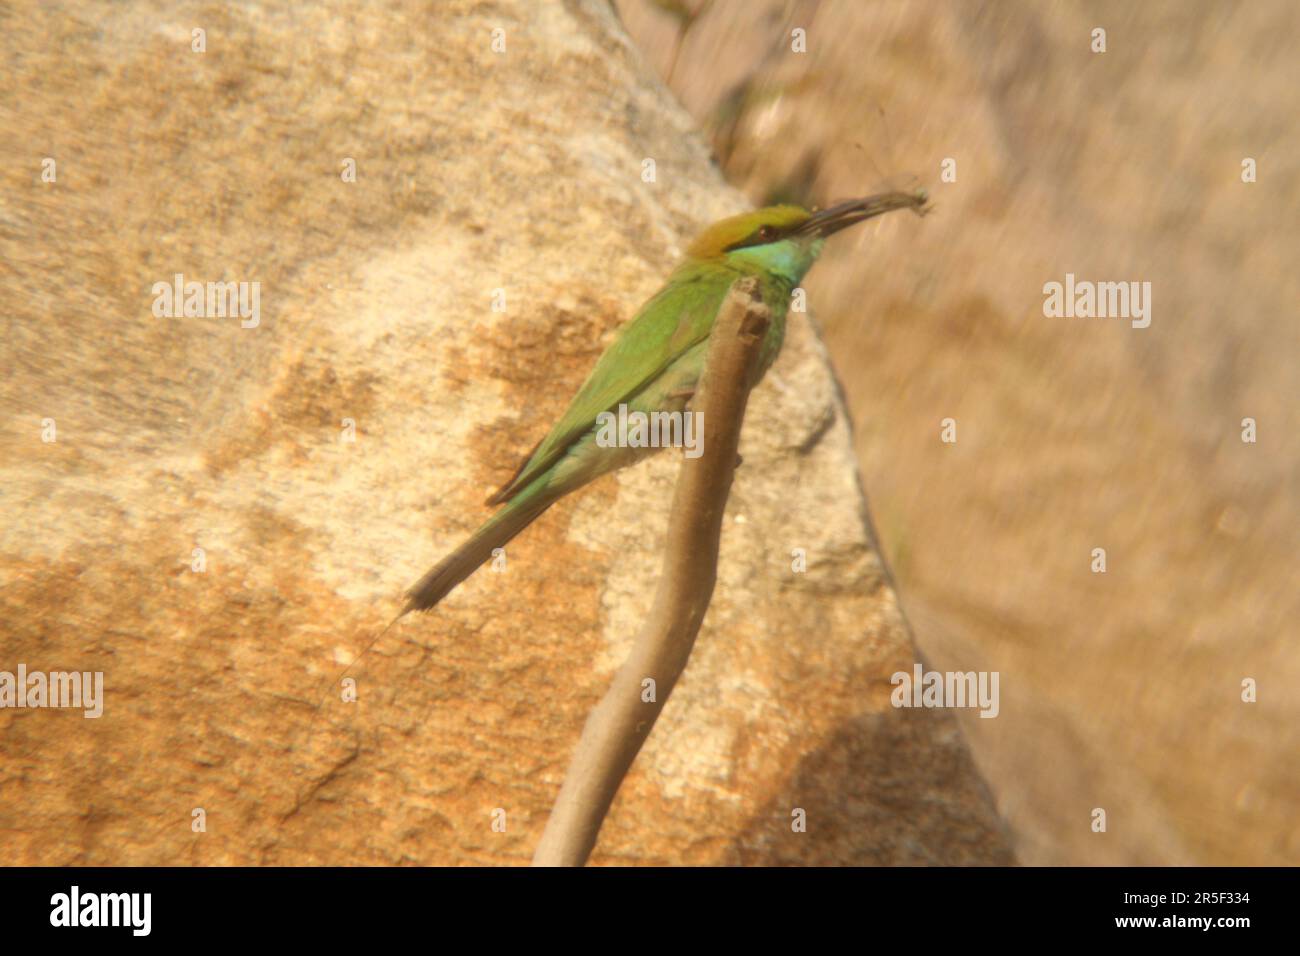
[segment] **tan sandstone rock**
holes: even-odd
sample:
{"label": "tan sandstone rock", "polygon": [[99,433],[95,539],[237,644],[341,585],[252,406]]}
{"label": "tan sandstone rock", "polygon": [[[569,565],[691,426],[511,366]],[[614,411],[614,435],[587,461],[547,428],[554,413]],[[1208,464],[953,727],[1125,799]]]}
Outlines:
{"label": "tan sandstone rock", "polygon": [[[883,547],[917,643],[937,669],[999,671],[1003,705],[996,721],[959,713],[975,760],[1014,836],[1018,860],[1028,865],[1297,865],[1300,861],[1300,647],[1296,551],[1300,522],[1297,361],[1300,351],[1300,151],[1295,144],[1300,85],[1293,39],[1300,31],[1300,6],[1289,0],[1228,4],[1207,0],[1092,0],[1088,4],[951,0],[881,3],[693,0],[681,6],[704,11],[677,43],[679,23],[655,0],[618,0],[627,30],[713,141],[728,177],[756,204],[777,196],[834,200],[894,184],[930,187],[935,209],[922,226],[887,216],[831,245],[808,282],[853,421],[855,449]],[[1149,328],[1125,321],[1045,317],[1043,286],[1070,273],[1091,281],[1149,281],[1153,288]],[[1092,573],[1091,550],[1108,549],[1108,572]],[[939,441],[942,421],[957,422],[958,442]],[[1108,811],[1107,834],[1093,832],[1094,809]],[[1244,417],[1258,423],[1257,442],[1242,442]],[[1258,161],[1257,182],[1242,182],[1244,159]],[[1095,29],[1107,30],[1108,51],[1093,53]],[[793,29],[805,31],[805,54],[791,52]],[[1257,700],[1242,701],[1243,680],[1258,682]]]}
{"label": "tan sandstone rock", "polygon": [[[606,4],[448,3],[417,16],[404,4],[242,5],[137,2],[91,13],[76,3],[35,6],[2,34],[5,204],[0,216],[4,318],[0,495],[0,668],[103,670],[106,702],[100,720],[58,710],[0,710],[0,864],[522,864],[530,858],[589,708],[600,696],[651,597],[677,461],[667,453],[557,506],[508,548],[505,573],[481,570],[430,616],[406,618],[352,669],[360,699],[344,704],[333,683],[396,609],[402,590],[488,514],[481,502],[548,427],[621,322],[657,287],[693,230],[744,205],[719,176],[689,118],[640,61]],[[796,316],[785,353],[753,398],[724,534],[718,588],[692,663],[612,809],[594,863],[992,863],[1011,859],[1007,841],[951,716],[890,707],[890,673],[910,669],[916,653],[873,544],[843,407],[814,329]],[[173,278],[260,282],[260,325],[244,329],[237,318],[155,318],[151,287]],[[791,573],[793,548],[808,549],[808,573]],[[808,811],[808,833],[790,832],[794,807]],[[57,160],[57,182],[41,182],[42,158]],[[192,27],[206,29],[206,53],[191,52]],[[657,183],[641,181],[643,158],[657,160]],[[193,809],[206,811],[206,833],[191,832]],[[54,419],[58,440],[42,442],[42,419]],[[356,183],[341,180],[345,158],[356,160]],[[504,29],[505,53],[492,52],[493,29]]]}

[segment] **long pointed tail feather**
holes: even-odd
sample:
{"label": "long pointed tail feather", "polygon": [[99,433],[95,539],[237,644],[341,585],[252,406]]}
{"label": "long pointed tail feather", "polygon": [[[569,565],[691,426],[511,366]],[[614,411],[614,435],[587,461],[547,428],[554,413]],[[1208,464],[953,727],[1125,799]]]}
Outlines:
{"label": "long pointed tail feather", "polygon": [[562,495],[544,487],[545,477],[537,485],[525,489],[490,519],[464,543],[427,572],[408,592],[408,600],[399,617],[411,612],[429,610],[491,557],[495,549],[502,547],[538,517]]}

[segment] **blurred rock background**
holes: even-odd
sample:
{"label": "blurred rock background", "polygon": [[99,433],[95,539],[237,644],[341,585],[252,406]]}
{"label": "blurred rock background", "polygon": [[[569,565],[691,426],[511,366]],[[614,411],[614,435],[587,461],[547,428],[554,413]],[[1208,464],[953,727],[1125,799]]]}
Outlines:
{"label": "blurred rock background", "polygon": [[[833,245],[806,284],[856,424],[856,451],[878,528],[920,647],[935,668],[999,670],[1003,711],[994,721],[963,713],[963,727],[1026,864],[1294,864],[1300,861],[1300,705],[1297,358],[1300,354],[1300,140],[1299,6],[1288,1],[1122,3],[617,0],[617,10],[640,48],[705,131],[726,174],[757,204],[786,199],[822,203],[892,187],[929,187],[937,209],[920,227],[891,216]],[[1152,325],[1138,330],[1122,319],[1045,319],[1042,286],[1070,272],[1080,279],[1152,282]],[[940,443],[940,420],[957,420],[957,444]],[[1091,573],[1091,550],[1106,549],[1107,573]],[[1258,443],[1242,443],[1244,417],[1258,421]],[[1241,702],[1244,678],[1258,681],[1258,703]],[[1107,833],[1091,832],[1091,811],[1107,810]],[[1242,183],[1242,160],[1257,160],[1258,182]],[[956,182],[940,181],[943,159],[956,160]],[[793,29],[806,30],[806,53],[792,52]],[[1106,30],[1106,52],[1091,50],[1096,27]]]}

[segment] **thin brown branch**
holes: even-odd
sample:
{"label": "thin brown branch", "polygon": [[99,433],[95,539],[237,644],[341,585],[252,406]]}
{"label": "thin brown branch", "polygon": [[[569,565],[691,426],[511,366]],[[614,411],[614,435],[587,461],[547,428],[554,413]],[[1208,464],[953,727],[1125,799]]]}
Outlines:
{"label": "thin brown branch", "polygon": [[734,284],[720,310],[711,335],[703,373],[691,406],[702,413],[703,445],[699,458],[683,460],[673,500],[662,573],[652,608],[625,662],[615,675],[609,690],[588,718],[572,762],[532,861],[535,866],[580,866],[586,862],[615,794],[685,667],[711,598],[715,582],[722,519],[736,464],[736,454],[749,391],[756,380],[760,348],[772,318],[760,299],[757,281],[747,278]]}

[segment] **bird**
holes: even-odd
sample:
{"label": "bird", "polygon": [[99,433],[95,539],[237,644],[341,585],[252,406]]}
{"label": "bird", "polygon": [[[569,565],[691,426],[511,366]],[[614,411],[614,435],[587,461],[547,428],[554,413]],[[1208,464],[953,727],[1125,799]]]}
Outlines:
{"label": "bird", "polygon": [[652,447],[619,447],[598,439],[598,416],[626,405],[627,413],[684,412],[702,373],[709,336],[729,288],[741,278],[756,277],[762,301],[771,311],[771,321],[758,355],[758,379],[768,370],[781,349],[791,295],[817,259],[828,237],[850,226],[897,209],[910,209],[922,215],[930,209],[925,190],[887,192],[811,210],[797,205],[775,205],[727,218],[707,227],[691,244],[660,290],[641,307],[605,351],[560,418],[508,480],[486,502],[500,508],[462,544],[435,565],[407,591],[405,605],[393,622],[412,612],[428,611],[558,500],[600,476],[630,464],[657,450]]}

